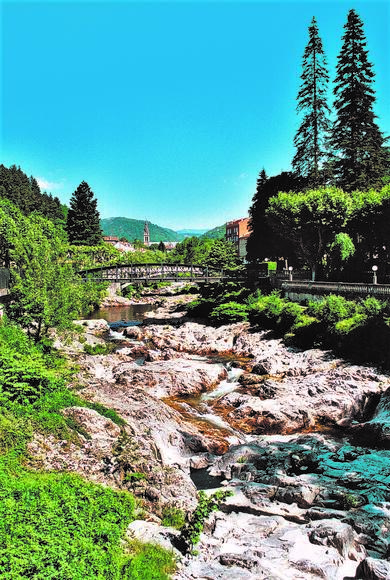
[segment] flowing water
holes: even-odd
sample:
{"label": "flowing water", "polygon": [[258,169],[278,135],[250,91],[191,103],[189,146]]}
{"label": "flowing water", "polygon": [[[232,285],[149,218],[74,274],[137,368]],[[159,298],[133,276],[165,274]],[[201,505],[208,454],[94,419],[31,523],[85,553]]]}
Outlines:
{"label": "flowing water", "polygon": [[[188,421],[194,424],[202,432],[214,438],[216,442],[216,449],[226,449],[232,444],[244,443],[247,437],[242,433],[234,429],[221,417],[212,411],[211,404],[223,396],[240,388],[239,377],[244,371],[236,366],[230,357],[210,357],[210,362],[217,362],[226,368],[228,377],[219,383],[214,390],[190,397],[169,397],[163,401],[176,410]],[[109,340],[115,341],[119,352],[121,348],[136,343],[140,346],[140,342],[125,338],[121,331],[124,327],[142,324],[145,317],[145,313],[153,309],[153,304],[136,304],[122,307],[108,307],[94,311],[89,318],[94,319],[105,319],[110,326]],[[144,359],[136,359],[137,364],[143,364]],[[206,485],[205,475],[201,477]]]}

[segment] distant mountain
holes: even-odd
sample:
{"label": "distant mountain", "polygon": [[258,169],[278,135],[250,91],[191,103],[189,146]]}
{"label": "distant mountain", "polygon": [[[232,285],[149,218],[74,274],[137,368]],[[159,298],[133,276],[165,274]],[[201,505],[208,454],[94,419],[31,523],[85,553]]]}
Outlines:
{"label": "distant mountain", "polygon": [[226,227],[224,223],[223,225],[219,226],[216,227],[206,232],[199,237],[202,239],[210,238],[213,239],[224,239],[225,237]]}
{"label": "distant mountain", "polygon": [[[120,238],[125,237],[130,241],[137,239],[143,241],[144,229],[145,222],[146,221],[121,217],[116,217],[112,218],[106,218],[101,220],[101,225],[104,235],[116,236]],[[150,242],[180,241],[183,237],[173,230],[156,225],[149,222]]]}

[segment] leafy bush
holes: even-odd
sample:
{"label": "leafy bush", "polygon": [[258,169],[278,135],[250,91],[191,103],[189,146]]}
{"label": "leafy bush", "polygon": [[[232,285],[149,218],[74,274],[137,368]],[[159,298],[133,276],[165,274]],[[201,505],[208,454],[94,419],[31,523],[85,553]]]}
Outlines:
{"label": "leafy bush", "polygon": [[64,381],[54,369],[48,368],[47,360],[41,350],[35,346],[19,328],[3,319],[0,323],[0,403],[15,402],[22,404],[30,404],[46,393],[64,386]]}
{"label": "leafy bush", "polygon": [[165,506],[162,512],[162,525],[165,526],[173,527],[178,530],[182,529],[185,524],[185,512],[181,509],[174,506]]}
{"label": "leafy bush", "polygon": [[257,295],[257,300],[249,299],[250,308],[249,313],[249,318],[252,324],[256,324],[265,328],[277,329],[284,332],[299,321],[303,314],[305,309],[301,306],[295,303],[290,302],[282,298],[279,292],[275,291],[267,296]]}
{"label": "leafy bush", "polygon": [[211,311],[210,316],[211,320],[215,323],[222,324],[226,324],[244,321],[248,321],[248,306],[244,304],[240,304],[232,301],[218,306]]}
{"label": "leafy bush", "polygon": [[323,300],[309,303],[308,310],[308,314],[313,316],[319,319],[327,325],[329,329],[333,328],[337,322],[350,317],[354,315],[356,311],[356,304],[354,301],[350,301],[341,296],[335,295],[328,295]]}
{"label": "leafy bush", "polygon": [[189,303],[186,308],[189,316],[204,318],[208,317],[213,309],[214,309],[216,305],[214,300],[203,299],[199,299]]}
{"label": "leafy bush", "polygon": [[96,345],[84,344],[84,345],[83,349],[86,354],[91,355],[103,355],[110,354],[115,349],[115,345],[112,343],[106,343],[104,344],[94,344]]}
{"label": "leafy bush", "polygon": [[134,580],[169,580],[170,574],[174,572],[176,567],[173,554],[154,544],[142,544],[138,542],[132,542],[130,546],[132,553],[131,560],[126,564],[122,570],[122,574],[121,578],[128,578]]}
{"label": "leafy bush", "polygon": [[190,519],[182,529],[181,538],[184,543],[186,551],[191,551],[194,545],[199,542],[200,536],[203,530],[205,521],[213,511],[218,510],[222,502],[228,497],[232,495],[232,491],[228,490],[220,490],[208,497],[204,491],[200,491],[198,495],[198,504]]}
{"label": "leafy bush", "polygon": [[96,402],[87,402],[83,403],[89,408],[93,409],[101,415],[112,420],[115,424],[121,427],[122,426],[126,425],[126,421],[120,416],[118,414],[115,410],[108,408],[101,404]]}
{"label": "leafy bush", "polygon": [[130,574],[122,575],[122,569],[129,558],[125,556],[120,547],[121,538],[134,516],[135,499],[128,493],[117,491],[86,482],[76,475],[41,474],[31,473],[20,470],[15,477],[4,471],[0,471],[0,577],[18,580],[27,578],[46,579],[63,578],[101,580],[108,578],[133,578]]}
{"label": "leafy bush", "polygon": [[344,319],[337,322],[334,327],[336,334],[343,335],[349,334],[353,330],[362,325],[367,321],[367,317],[363,314],[356,314],[349,318]]}

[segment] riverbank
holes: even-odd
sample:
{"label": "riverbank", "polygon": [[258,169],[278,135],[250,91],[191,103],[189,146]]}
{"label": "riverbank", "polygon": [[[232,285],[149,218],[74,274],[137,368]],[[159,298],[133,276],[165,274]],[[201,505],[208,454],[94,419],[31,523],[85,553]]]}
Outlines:
{"label": "riverbank", "polygon": [[[195,556],[182,559],[176,578],[182,580],[193,578],[304,578],[385,578],[388,573],[390,514],[390,456],[388,440],[388,376],[371,367],[352,365],[319,348],[302,351],[287,347],[268,332],[253,333],[246,322],[216,328],[186,320],[184,311],[177,312],[174,300],[150,313],[142,326],[130,326],[110,336],[119,344],[116,353],[89,357],[76,349],[72,355],[82,367],[79,378],[82,395],[115,410],[127,423],[120,431],[107,419],[101,422],[91,410],[67,410],[89,435],[81,446],[64,452],[63,445],[51,442],[42,466],[81,472],[88,478],[135,492],[149,510],[151,522],[131,527],[132,535],[168,540],[173,531],[162,527],[160,517],[167,506],[193,509],[197,492],[191,478],[191,469],[202,468],[224,480],[224,485],[235,492],[210,519]],[[85,325],[86,334],[108,333],[108,325],[91,321]],[[32,453],[39,454],[40,442],[37,437],[31,445]],[[229,380],[231,366],[242,371]]]}

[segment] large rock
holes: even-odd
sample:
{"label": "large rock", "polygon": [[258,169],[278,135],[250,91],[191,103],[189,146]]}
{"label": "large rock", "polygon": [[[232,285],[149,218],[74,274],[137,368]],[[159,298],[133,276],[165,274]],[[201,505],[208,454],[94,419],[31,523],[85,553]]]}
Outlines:
{"label": "large rock", "polygon": [[367,445],[378,445],[387,449],[390,449],[390,388],[388,388],[381,396],[373,417],[370,421],[365,422],[355,425],[351,425],[352,434],[356,439],[358,441],[363,442]]}
{"label": "large rock", "polygon": [[[287,580],[325,578],[331,580],[341,580],[347,576],[353,577],[358,563],[355,559],[350,559],[347,554],[349,547],[344,550],[347,540],[340,540],[341,551],[344,551],[345,555],[340,554],[339,547],[335,547],[329,543],[325,545],[309,541],[310,528],[288,521],[280,516],[254,515],[250,513],[234,512],[227,514],[217,511],[210,519],[206,533],[202,534],[200,543],[197,547],[198,556],[187,560],[184,567],[175,576],[176,580],[195,578],[239,578],[253,580],[269,578],[275,580]],[[352,529],[349,534],[354,534]]]}
{"label": "large rock", "polygon": [[[377,397],[389,384],[389,378],[366,367],[353,366],[339,363],[337,367],[304,374],[298,377],[286,376],[281,379],[266,378],[262,383],[246,384],[245,375],[239,380],[243,386],[239,391],[228,394],[218,402],[215,408],[225,416],[233,427],[242,429],[249,433],[290,433],[305,430],[314,430],[320,425],[336,425],[340,423],[349,425],[354,421],[360,421],[365,415],[372,399]],[[301,357],[297,357],[296,365],[300,364]]]}
{"label": "large rock", "polygon": [[227,376],[226,369],[220,364],[210,364],[207,360],[182,358],[169,360],[158,360],[154,362],[146,362],[141,366],[134,363],[122,363],[113,369],[113,377],[118,385],[126,385],[143,389],[152,395],[158,398],[177,396],[186,396],[200,393],[210,389]]}
{"label": "large rock", "polygon": [[384,560],[372,558],[368,557],[360,563],[356,571],[355,580],[390,580],[390,562]]}

